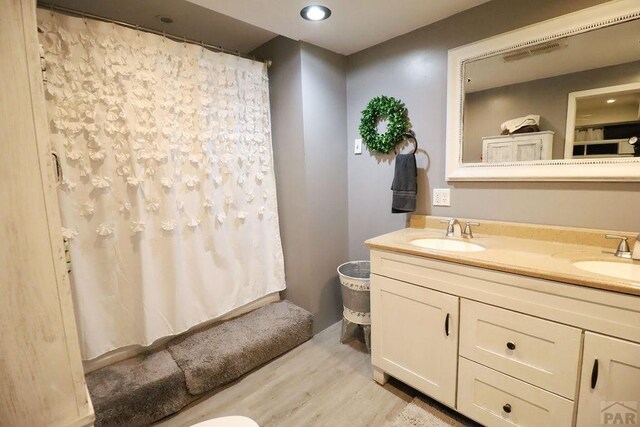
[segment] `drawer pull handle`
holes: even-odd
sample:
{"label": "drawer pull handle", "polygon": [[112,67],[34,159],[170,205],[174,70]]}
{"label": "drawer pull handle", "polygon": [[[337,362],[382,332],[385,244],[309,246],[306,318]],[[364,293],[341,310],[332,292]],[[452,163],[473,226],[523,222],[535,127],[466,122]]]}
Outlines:
{"label": "drawer pull handle", "polygon": [[507,413],[511,413],[512,409],[510,403],[509,405],[508,403],[503,406],[503,411]]}
{"label": "drawer pull handle", "polygon": [[591,389],[595,389],[596,383],[597,385],[598,375],[598,359],[596,358],[593,365],[591,376]]}
{"label": "drawer pull handle", "polygon": [[448,312],[445,319],[445,330],[446,336],[449,336],[449,325],[450,315]]}
{"label": "drawer pull handle", "polygon": [[507,342],[507,344],[506,345],[509,350],[515,350],[516,346],[515,343],[511,342]]}

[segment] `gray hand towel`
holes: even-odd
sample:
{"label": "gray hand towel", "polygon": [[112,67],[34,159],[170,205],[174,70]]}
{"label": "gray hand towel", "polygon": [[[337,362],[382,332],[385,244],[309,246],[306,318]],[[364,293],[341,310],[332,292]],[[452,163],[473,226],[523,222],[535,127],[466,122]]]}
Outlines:
{"label": "gray hand towel", "polygon": [[417,187],[417,169],[415,156],[412,152],[408,154],[397,154],[395,160],[395,170],[393,182],[391,188],[393,190],[392,203],[392,213],[399,213],[412,212],[416,210]]}

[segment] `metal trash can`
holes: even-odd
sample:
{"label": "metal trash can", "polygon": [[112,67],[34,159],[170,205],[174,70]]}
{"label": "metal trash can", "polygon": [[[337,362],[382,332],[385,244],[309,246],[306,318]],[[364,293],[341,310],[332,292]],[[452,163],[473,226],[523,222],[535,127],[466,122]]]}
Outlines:
{"label": "metal trash can", "polygon": [[370,261],[351,261],[340,265],[337,269],[340,279],[343,304],[343,318],[342,325],[341,342],[344,342],[352,325],[361,326],[363,329],[365,341],[368,351],[371,351],[370,335],[371,331],[370,296]]}

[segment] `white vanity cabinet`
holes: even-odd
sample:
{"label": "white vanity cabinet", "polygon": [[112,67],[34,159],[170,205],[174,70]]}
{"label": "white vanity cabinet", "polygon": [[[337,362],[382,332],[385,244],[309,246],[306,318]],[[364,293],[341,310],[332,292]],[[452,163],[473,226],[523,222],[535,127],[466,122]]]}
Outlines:
{"label": "white vanity cabinet", "polygon": [[[485,426],[600,426],[602,402],[620,403],[635,411],[640,402],[640,297],[597,289],[546,280],[374,248],[371,253],[372,361],[375,381],[383,383],[389,374]],[[594,387],[590,388],[594,359],[598,359],[598,377]],[[616,414],[626,409],[618,404],[613,410]],[[444,327],[448,315],[449,336]]]}
{"label": "white vanity cabinet", "polygon": [[417,389],[450,406],[455,405],[458,332],[458,298],[454,296],[379,276],[373,276],[371,280],[371,302],[373,321],[377,326],[372,333],[372,354],[375,359],[373,364],[388,374],[403,381]]}
{"label": "white vanity cabinet", "polygon": [[640,344],[588,332],[585,334],[579,404],[577,418],[577,425],[581,427],[599,426],[605,424],[640,425]]}

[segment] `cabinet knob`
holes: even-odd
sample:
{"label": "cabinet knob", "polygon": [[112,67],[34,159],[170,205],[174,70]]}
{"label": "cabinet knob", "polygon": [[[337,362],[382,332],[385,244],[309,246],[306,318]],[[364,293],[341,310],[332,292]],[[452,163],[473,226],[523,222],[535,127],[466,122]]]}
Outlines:
{"label": "cabinet knob", "polygon": [[511,342],[507,342],[507,344],[506,344],[508,349],[511,350],[515,350],[516,346],[515,343]]}
{"label": "cabinet knob", "polygon": [[503,411],[507,413],[511,413],[512,409],[510,403],[509,405],[508,403],[503,406]]}

